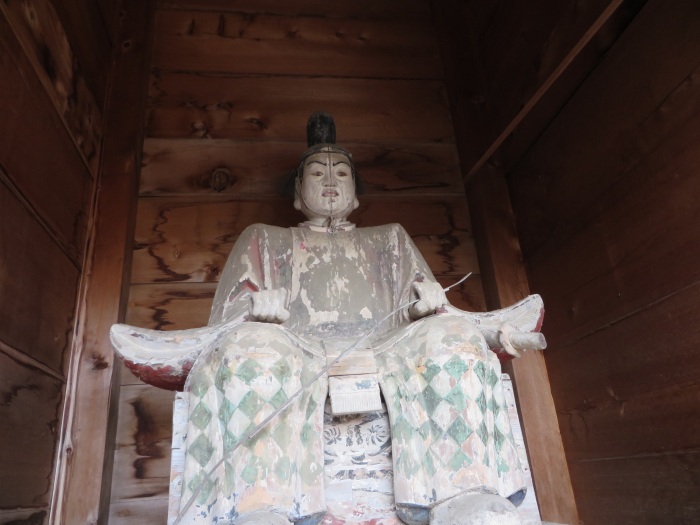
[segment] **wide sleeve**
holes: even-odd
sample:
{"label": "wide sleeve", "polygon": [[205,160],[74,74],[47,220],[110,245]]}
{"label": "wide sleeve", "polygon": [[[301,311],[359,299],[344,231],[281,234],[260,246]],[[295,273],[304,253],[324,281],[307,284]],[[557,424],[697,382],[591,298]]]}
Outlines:
{"label": "wide sleeve", "polygon": [[289,229],[258,224],[254,224],[243,231],[236,242],[228,258],[217,287],[209,320],[209,325],[245,318],[248,314],[250,301],[250,293],[255,291],[276,289],[289,287],[289,274],[291,270],[291,234]]}
{"label": "wide sleeve", "polygon": [[[405,305],[413,300],[417,299],[412,286],[416,282],[437,282],[432,272],[424,258],[409,235],[402,226],[394,223],[393,227],[396,240],[398,258],[397,265],[398,271],[396,277],[397,288],[398,294],[396,298],[397,307]],[[408,308],[401,309],[401,318],[402,322],[408,322],[412,321],[408,312]]]}
{"label": "wide sleeve", "polygon": [[125,325],[113,325],[110,334],[112,343],[117,353],[131,371],[142,380],[159,388],[182,390],[189,371],[202,351],[210,346],[220,333],[220,323],[244,321],[248,314],[250,292],[265,289],[286,288],[289,282],[291,243],[289,229],[254,224],[242,233],[232,249],[218,285],[208,327],[164,332]]}

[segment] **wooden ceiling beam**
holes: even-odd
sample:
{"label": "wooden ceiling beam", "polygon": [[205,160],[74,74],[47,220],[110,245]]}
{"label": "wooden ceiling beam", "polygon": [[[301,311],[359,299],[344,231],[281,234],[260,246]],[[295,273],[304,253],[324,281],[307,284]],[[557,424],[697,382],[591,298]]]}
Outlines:
{"label": "wooden ceiling beam", "polygon": [[555,83],[596,36],[607,24],[624,2],[624,0],[612,0],[595,21],[585,32],[549,75],[512,119],[498,135],[491,144],[466,174],[465,179],[469,180],[476,175],[501,147],[509,136],[514,132],[540,101],[544,99]]}

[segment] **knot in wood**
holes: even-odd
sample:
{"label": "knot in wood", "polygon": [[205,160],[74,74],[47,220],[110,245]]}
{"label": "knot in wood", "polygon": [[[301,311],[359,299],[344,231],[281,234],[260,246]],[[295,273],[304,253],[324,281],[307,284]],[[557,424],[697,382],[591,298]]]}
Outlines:
{"label": "knot in wood", "polygon": [[234,179],[229,169],[225,167],[216,167],[212,172],[209,178],[209,184],[212,190],[216,192],[220,192],[224,190],[233,184]]}

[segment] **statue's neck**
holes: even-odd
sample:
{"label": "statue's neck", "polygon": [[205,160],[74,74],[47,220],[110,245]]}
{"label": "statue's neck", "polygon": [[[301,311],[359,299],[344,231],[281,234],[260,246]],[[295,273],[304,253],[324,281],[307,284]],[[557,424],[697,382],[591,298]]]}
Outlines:
{"label": "statue's neck", "polygon": [[335,233],[345,231],[349,231],[355,229],[355,225],[346,220],[330,220],[330,219],[325,222],[320,224],[318,222],[306,221],[299,224],[299,227],[319,232],[328,233]]}

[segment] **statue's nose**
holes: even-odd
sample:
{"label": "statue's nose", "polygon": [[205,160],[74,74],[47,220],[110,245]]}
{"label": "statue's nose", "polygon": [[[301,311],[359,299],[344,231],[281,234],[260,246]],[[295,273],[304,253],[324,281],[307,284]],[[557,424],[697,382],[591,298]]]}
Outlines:
{"label": "statue's nose", "polygon": [[335,175],[331,172],[328,172],[324,178],[324,186],[332,187],[337,186],[337,180]]}

